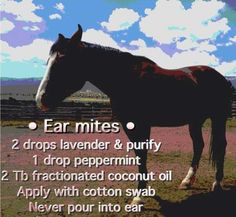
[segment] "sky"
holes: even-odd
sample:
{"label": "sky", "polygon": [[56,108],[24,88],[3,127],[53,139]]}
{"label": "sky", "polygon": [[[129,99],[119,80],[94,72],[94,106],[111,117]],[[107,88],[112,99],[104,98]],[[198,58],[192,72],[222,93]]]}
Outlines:
{"label": "sky", "polygon": [[119,49],[137,55],[145,56],[156,62],[161,67],[170,69],[193,65],[207,65],[213,67],[225,76],[236,76],[236,0],[230,0],[148,0],[52,0],[48,1],[42,0],[1,0],[0,5],[1,14],[0,21],[0,53],[1,77],[23,78],[36,77],[42,77],[45,71],[45,64],[48,57],[49,49],[60,33],[69,38],[77,29],[77,23],[83,27],[83,35],[82,40]]}

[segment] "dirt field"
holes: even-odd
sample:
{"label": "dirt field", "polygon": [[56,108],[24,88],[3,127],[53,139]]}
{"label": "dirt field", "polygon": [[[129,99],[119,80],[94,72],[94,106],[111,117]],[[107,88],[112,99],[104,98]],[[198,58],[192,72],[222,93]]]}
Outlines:
{"label": "dirt field", "polygon": [[[134,215],[134,213],[128,214],[123,209],[124,205],[130,202],[132,198],[124,196],[120,197],[85,197],[85,196],[61,198],[56,198],[52,196],[44,200],[40,198],[35,200],[31,199],[28,200],[23,197],[16,197],[16,193],[20,186],[30,187],[43,185],[45,187],[51,188],[67,186],[75,186],[82,189],[86,187],[93,188],[97,187],[118,188],[124,189],[137,187],[136,182],[113,182],[107,181],[101,182],[97,181],[89,182],[34,182],[30,180],[26,182],[21,182],[13,181],[13,173],[9,175],[9,181],[2,182],[1,191],[1,217],[8,217],[55,216],[68,216],[66,212],[50,214],[30,213],[27,211],[29,201],[36,201],[49,204],[55,203],[74,204],[82,204],[90,203],[97,204],[100,202],[105,203],[120,204],[122,208],[121,213],[98,213],[96,210],[92,213],[77,213],[69,215],[70,216],[156,216],[160,217],[191,216],[223,216],[230,217],[236,216],[236,210],[235,206],[236,198],[236,127],[228,127],[227,134],[228,143],[226,156],[225,167],[224,192],[218,193],[214,193],[210,192],[211,185],[214,180],[214,170],[208,163],[208,147],[210,136],[210,131],[208,127],[203,128],[205,147],[196,182],[191,190],[178,190],[178,186],[181,180],[186,174],[189,167],[192,155],[192,146],[190,138],[188,134],[188,126],[174,128],[160,128],[156,127],[152,129],[151,137],[162,144],[160,151],[156,153],[149,151],[148,158],[148,170],[157,173],[165,172],[167,170],[172,170],[173,178],[171,182],[156,181],[150,182],[149,185],[156,190],[156,196],[144,198],[145,203],[143,211]],[[98,169],[82,167],[76,169],[71,167],[64,169],[60,166],[53,167],[42,165],[42,161],[38,166],[33,166],[33,155],[37,154],[40,160],[50,154],[54,156],[68,157],[83,156],[125,156],[127,153],[123,150],[117,151],[111,147],[106,151],[68,151],[54,150],[43,153],[42,151],[12,150],[12,139],[18,139],[21,141],[20,148],[22,143],[30,138],[33,141],[54,141],[58,142],[62,139],[69,141],[92,141],[96,139],[103,141],[113,141],[118,138],[124,143],[128,141],[126,136],[122,130],[119,134],[77,134],[73,133],[61,134],[44,134],[41,126],[35,131],[30,131],[27,127],[27,122],[22,122],[16,126],[6,125],[2,127],[1,154],[1,160],[2,170],[6,170],[11,171],[16,169],[25,171],[29,173],[36,169],[42,172],[57,171],[63,170],[67,172],[98,172],[102,170],[108,172],[137,172],[136,166],[103,166]],[[134,156],[133,151],[129,155]]]}

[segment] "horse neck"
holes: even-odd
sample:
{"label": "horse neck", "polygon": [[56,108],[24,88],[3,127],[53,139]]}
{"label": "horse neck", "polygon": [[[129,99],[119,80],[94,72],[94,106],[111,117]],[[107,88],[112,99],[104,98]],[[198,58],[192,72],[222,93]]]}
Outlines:
{"label": "horse neck", "polygon": [[122,80],[124,82],[126,76],[121,69],[125,66],[122,64],[127,64],[127,61],[124,62],[124,55],[130,55],[130,54],[122,52],[118,50],[111,48],[84,42],[85,48],[84,70],[86,70],[86,76],[88,76],[88,81],[97,87],[111,98],[117,95],[118,89],[121,84]]}

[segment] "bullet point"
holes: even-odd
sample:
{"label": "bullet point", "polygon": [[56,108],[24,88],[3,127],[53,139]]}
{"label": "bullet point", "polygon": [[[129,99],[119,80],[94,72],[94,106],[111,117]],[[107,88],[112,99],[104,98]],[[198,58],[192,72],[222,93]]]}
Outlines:
{"label": "bullet point", "polygon": [[133,122],[128,122],[126,125],[127,129],[131,130],[134,129],[135,125]]}
{"label": "bullet point", "polygon": [[35,130],[37,129],[37,124],[34,122],[30,122],[28,126],[30,128],[28,129]]}

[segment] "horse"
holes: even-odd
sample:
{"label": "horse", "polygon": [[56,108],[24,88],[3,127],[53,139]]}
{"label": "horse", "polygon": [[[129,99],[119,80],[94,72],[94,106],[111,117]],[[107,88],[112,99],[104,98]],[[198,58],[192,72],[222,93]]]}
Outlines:
{"label": "horse", "polygon": [[[130,141],[135,142],[143,142],[150,138],[150,130],[152,126],[170,127],[186,125],[189,125],[189,132],[193,145],[193,156],[190,167],[185,178],[182,181],[179,187],[181,189],[188,189],[193,185],[204,145],[202,133],[202,125],[207,118],[211,119],[212,124],[210,148],[210,160],[216,169],[215,180],[212,185],[212,190],[215,191],[222,189],[221,183],[224,175],[223,171],[225,152],[227,143],[226,138],[226,121],[231,108],[231,97],[232,93],[231,86],[221,74],[212,68],[200,65],[181,68],[173,70],[163,69],[154,62],[147,58],[142,56],[135,56],[130,53],[111,48],[89,43],[81,40],[83,31],[79,24],[77,30],[69,39],[60,34],[56,42],[52,45],[49,58],[47,62],[47,67],[46,72],[39,86],[36,96],[36,103],[43,110],[47,110],[55,107],[68,96],[81,89],[87,80],[89,81],[110,97],[112,111],[117,117]],[[147,149],[144,148],[140,150],[134,150],[136,155],[140,157],[139,173],[147,175]],[[138,180],[138,189],[145,189],[147,185],[147,181]],[[127,129],[126,124],[131,121],[136,124],[133,130]],[[141,203],[141,198],[134,197],[133,203]]]}

